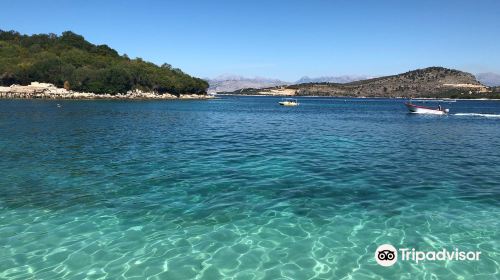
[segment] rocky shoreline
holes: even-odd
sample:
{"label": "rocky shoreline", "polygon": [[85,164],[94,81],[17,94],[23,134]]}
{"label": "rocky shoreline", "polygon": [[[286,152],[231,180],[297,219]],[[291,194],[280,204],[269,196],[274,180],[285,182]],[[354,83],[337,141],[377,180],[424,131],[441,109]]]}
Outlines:
{"label": "rocky shoreline", "polygon": [[8,87],[0,87],[0,98],[5,99],[78,99],[82,100],[105,99],[121,99],[119,100],[127,99],[148,100],[152,99],[157,100],[167,100],[190,99],[209,99],[214,97],[209,95],[189,94],[183,94],[179,96],[171,94],[160,94],[149,92],[143,92],[139,90],[130,91],[126,93],[108,94],[97,94],[89,92],[76,92],[57,87],[52,84],[33,82],[31,84],[26,86],[18,85],[12,85]]}

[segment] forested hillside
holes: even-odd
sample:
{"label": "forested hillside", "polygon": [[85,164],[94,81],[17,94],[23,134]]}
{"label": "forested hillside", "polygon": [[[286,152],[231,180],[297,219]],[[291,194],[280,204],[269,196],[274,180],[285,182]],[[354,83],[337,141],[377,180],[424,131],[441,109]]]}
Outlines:
{"label": "forested hillside", "polygon": [[209,84],[204,80],[192,77],[184,73],[179,69],[173,68],[168,64],[158,65],[144,61],[140,58],[131,59],[125,55],[120,55],[113,49],[105,45],[95,45],[87,41],[81,36],[70,31],[63,32],[60,36],[53,34],[22,35],[14,31],[0,31],[0,85],[7,86],[14,84],[26,85],[33,81],[53,83],[57,86],[76,91],[114,94],[136,89],[160,93],[185,94],[204,94]]}

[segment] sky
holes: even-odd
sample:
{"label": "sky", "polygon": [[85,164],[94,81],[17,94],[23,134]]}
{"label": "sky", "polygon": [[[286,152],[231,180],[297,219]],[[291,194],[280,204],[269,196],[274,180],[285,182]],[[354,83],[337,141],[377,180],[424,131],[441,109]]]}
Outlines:
{"label": "sky", "polygon": [[0,21],[0,30],[15,30],[23,34],[46,33],[59,33],[69,30],[82,35],[93,44],[106,44],[131,58],[138,57],[158,64],[167,63],[197,77],[212,78],[222,74],[265,77],[293,81],[305,76],[371,75],[376,76],[395,74],[429,66],[441,66],[475,73],[486,72],[500,73],[500,0],[452,1],[429,1],[425,0],[401,1],[348,0],[330,1],[317,0],[301,1],[256,0],[248,1],[189,0],[167,1],[61,0],[3,0]]}

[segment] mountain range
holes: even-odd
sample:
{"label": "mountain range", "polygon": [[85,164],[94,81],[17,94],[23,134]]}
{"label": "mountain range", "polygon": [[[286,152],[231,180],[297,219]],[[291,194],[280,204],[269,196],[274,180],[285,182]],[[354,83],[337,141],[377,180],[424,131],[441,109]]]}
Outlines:
{"label": "mountain range", "polygon": [[235,75],[222,75],[212,79],[204,79],[210,84],[208,92],[232,92],[243,89],[251,88],[255,89],[296,84],[311,83],[320,83],[324,82],[335,83],[346,83],[373,78],[372,76],[360,75],[325,76],[312,78],[305,76],[294,82],[289,82],[276,79],[261,77],[248,78],[246,77]]}
{"label": "mountain range", "polygon": [[222,75],[212,79],[205,79],[209,84],[208,93],[219,92],[231,92],[247,88],[253,88],[257,89],[277,86],[286,85],[291,83],[283,81],[276,79],[264,78],[260,77],[248,78],[242,76],[230,75]]}
{"label": "mountain range", "polygon": [[478,80],[479,81],[483,84],[489,86],[500,86],[500,74],[493,73],[489,72],[485,73],[479,73],[475,75]]}
{"label": "mountain range", "polygon": [[307,76],[305,76],[296,81],[295,84],[312,83],[322,83],[326,82],[331,83],[346,83],[373,78],[375,78],[374,76],[358,75],[343,75],[341,76],[324,76],[315,78],[311,78]]}

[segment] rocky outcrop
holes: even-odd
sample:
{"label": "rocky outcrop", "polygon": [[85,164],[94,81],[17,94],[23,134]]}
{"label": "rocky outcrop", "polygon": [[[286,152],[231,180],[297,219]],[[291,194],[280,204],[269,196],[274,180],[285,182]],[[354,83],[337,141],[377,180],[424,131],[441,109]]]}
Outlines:
{"label": "rocky outcrop", "polygon": [[167,94],[160,94],[148,92],[143,92],[139,90],[130,91],[126,93],[108,94],[97,94],[85,92],[79,92],[69,91],[63,88],[59,88],[49,83],[32,82],[31,84],[26,86],[18,85],[12,85],[8,87],[0,87],[0,98],[23,99],[207,99],[213,96],[192,94],[183,94],[179,96],[166,93]]}

